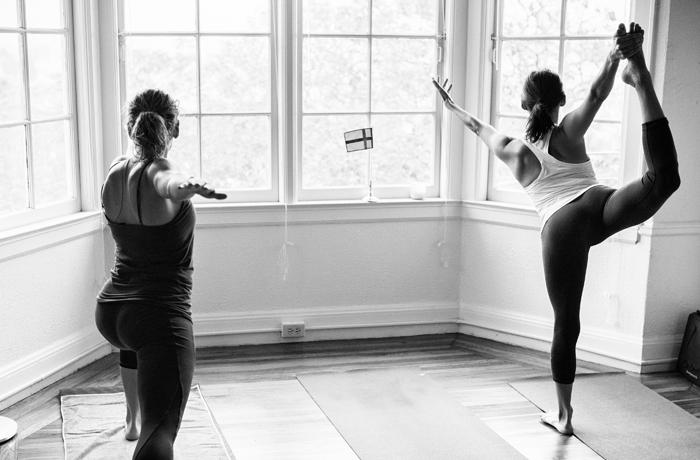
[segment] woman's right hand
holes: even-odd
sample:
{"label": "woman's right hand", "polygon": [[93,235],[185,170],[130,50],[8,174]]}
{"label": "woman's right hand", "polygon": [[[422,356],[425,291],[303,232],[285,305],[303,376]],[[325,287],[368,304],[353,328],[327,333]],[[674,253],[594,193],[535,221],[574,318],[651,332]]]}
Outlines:
{"label": "woman's right hand", "polygon": [[644,31],[639,24],[632,22],[628,32],[624,24],[620,24],[613,38],[614,42],[613,49],[610,54],[615,60],[626,59],[641,51],[644,37]]}
{"label": "woman's right hand", "polygon": [[222,200],[227,198],[226,194],[216,192],[214,189],[207,186],[207,182],[200,178],[190,177],[184,182],[179,185],[178,189],[184,190],[189,193],[201,195],[205,198]]}
{"label": "woman's right hand", "polygon": [[442,98],[447,108],[451,110],[455,109],[456,105],[451,97],[449,93],[452,88],[452,84],[448,84],[449,80],[450,79],[446,79],[441,85],[440,81],[440,77],[439,76],[437,80],[433,77],[432,82],[433,84]]}

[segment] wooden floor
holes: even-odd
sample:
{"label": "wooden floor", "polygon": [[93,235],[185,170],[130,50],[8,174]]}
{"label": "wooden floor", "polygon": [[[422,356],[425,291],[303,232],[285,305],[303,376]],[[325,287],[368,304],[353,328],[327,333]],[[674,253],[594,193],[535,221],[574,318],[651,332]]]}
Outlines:
{"label": "wooden floor", "polygon": [[[301,408],[283,407],[275,400],[285,388],[294,389],[295,375],[321,371],[342,371],[410,366],[420,367],[507,441],[527,457],[533,459],[594,459],[600,457],[574,437],[566,438],[538,423],[539,410],[510,387],[507,382],[524,378],[549,375],[549,358],[547,354],[463,335],[447,334],[415,337],[298,343],[224,348],[210,348],[198,350],[195,382],[200,384],[204,395],[214,408],[217,398],[225,397],[226,385],[232,385],[248,399],[257,398],[283,416],[285,420],[259,420],[256,424],[244,405],[214,413],[223,431],[234,432],[241,440],[251,438],[244,430],[256,431],[267,430],[268,446],[231,446],[238,459],[322,459],[347,458],[348,446],[335,446],[332,440],[319,438],[318,426],[311,423],[295,423],[295,417],[308,421]],[[63,459],[63,453],[58,395],[60,389],[98,386],[111,387],[120,385],[117,355],[113,353],[8,408],[0,414],[17,420],[20,430],[15,440],[0,446],[0,459]],[[645,385],[700,418],[700,392],[674,372],[636,376]],[[613,368],[579,362],[578,373],[610,372]],[[294,426],[295,436],[285,436],[284,426]],[[337,448],[337,456],[328,450]]]}

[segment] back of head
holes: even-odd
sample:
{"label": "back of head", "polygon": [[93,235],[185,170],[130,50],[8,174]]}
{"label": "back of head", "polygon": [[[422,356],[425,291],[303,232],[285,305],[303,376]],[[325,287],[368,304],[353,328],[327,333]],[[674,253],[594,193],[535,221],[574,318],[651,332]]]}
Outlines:
{"label": "back of head", "polygon": [[522,97],[522,108],[530,112],[526,129],[526,138],[532,142],[540,140],[555,125],[551,118],[550,113],[553,109],[563,104],[565,100],[565,96],[562,83],[558,75],[550,70],[545,69],[531,72],[524,83]]}
{"label": "back of head", "polygon": [[178,110],[176,102],[167,94],[159,90],[151,89],[139,93],[131,102],[129,108],[127,127],[128,134],[134,143],[138,157],[144,161],[151,161],[164,157],[170,146],[171,141],[177,130],[177,122]]}

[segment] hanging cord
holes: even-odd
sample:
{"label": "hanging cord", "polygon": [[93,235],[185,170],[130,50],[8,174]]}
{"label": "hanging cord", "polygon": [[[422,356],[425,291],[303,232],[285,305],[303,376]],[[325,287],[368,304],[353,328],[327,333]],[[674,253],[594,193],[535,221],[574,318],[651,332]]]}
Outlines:
{"label": "hanging cord", "polygon": [[442,268],[449,268],[450,257],[449,248],[449,244],[447,238],[447,225],[448,221],[447,217],[447,199],[445,198],[441,207],[442,219],[442,238],[435,244],[438,248],[439,252],[440,262]]}
{"label": "hanging cord", "polygon": [[292,247],[295,246],[295,243],[289,240],[288,233],[288,208],[287,203],[284,203],[284,237],[283,242],[280,249],[278,259],[278,265],[283,282],[287,280],[290,265],[289,260],[288,247]]}
{"label": "hanging cord", "polygon": [[[442,220],[442,238],[436,244],[439,251],[440,263],[442,268],[449,268],[450,260],[450,247],[447,236],[448,212],[448,188],[447,186],[449,178],[449,157],[445,151],[446,157],[444,163],[444,176],[445,183],[443,201],[441,208]],[[444,69],[446,38],[446,2],[442,0],[440,7],[440,26],[441,28],[439,37],[442,42],[440,45],[442,49],[439,64]],[[451,134],[451,124],[447,122],[449,130],[447,134],[449,137]],[[443,116],[442,124],[449,121]],[[441,101],[437,102],[442,107]]]}

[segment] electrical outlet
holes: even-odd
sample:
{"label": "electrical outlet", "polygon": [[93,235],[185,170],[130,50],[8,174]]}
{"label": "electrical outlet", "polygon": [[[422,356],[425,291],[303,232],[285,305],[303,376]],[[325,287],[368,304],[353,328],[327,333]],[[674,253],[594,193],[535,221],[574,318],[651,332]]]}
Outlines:
{"label": "electrical outlet", "polygon": [[303,337],[305,334],[305,325],[302,321],[298,323],[283,323],[282,325],[281,336],[284,338],[294,338]]}

